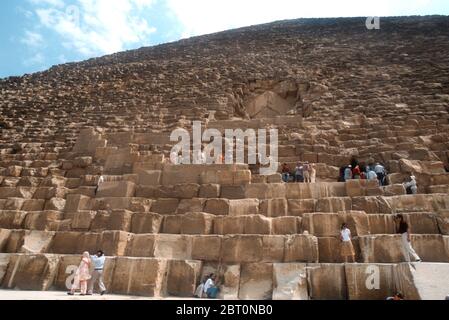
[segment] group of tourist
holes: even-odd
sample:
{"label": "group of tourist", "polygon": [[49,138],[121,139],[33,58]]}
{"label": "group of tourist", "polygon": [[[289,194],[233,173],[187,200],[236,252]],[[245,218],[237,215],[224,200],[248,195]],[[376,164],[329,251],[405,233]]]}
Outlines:
{"label": "group of tourist", "polygon": [[106,293],[106,288],[103,281],[103,273],[105,261],[105,257],[102,250],[98,250],[97,254],[92,256],[88,252],[84,252],[79,266],[75,272],[74,282],[70,291],[67,295],[74,295],[76,291],[80,288],[81,296],[92,295],[94,289],[94,285],[98,282],[100,290],[100,294],[103,295]]}
{"label": "group of tourist", "polygon": [[290,182],[309,183],[316,183],[316,175],[317,173],[315,165],[308,162],[303,162],[305,163],[298,162],[293,172],[290,169],[287,163],[283,163],[281,168],[282,180],[286,183]]}
{"label": "group of tourist", "polygon": [[353,160],[351,164],[341,167],[340,170],[339,181],[344,182],[355,179],[370,180],[378,180],[380,186],[387,186],[387,171],[385,168],[385,166],[380,163],[371,164],[367,165],[363,164],[359,164],[356,160]]}
{"label": "group of tourist", "polygon": [[216,299],[219,292],[220,291],[218,282],[217,284],[216,281],[216,277],[214,273],[210,274],[205,277],[197,288],[194,296],[197,298],[203,298]]}

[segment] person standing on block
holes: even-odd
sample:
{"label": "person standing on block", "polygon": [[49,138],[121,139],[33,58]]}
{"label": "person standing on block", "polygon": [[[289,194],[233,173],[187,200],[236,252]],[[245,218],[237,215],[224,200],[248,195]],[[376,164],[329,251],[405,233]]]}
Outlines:
{"label": "person standing on block", "polygon": [[98,191],[101,184],[104,183],[105,180],[103,175],[102,174],[99,178],[96,189],[95,190],[95,195],[96,195]]}
{"label": "person standing on block", "polygon": [[76,290],[80,287],[81,295],[81,296],[85,296],[87,292],[88,282],[91,278],[90,271],[91,261],[90,256],[88,252],[84,252],[79,266],[75,273],[74,283],[73,284],[70,292],[68,292],[68,295],[74,295]]}
{"label": "person standing on block", "polygon": [[88,295],[92,295],[93,294],[95,283],[96,285],[97,281],[100,289],[100,294],[103,295],[106,293],[106,288],[103,281],[103,274],[105,261],[105,257],[103,252],[102,250],[98,250],[97,254],[91,257],[92,262],[94,267],[94,270],[92,274],[92,277],[89,283]]}
{"label": "person standing on block", "polygon": [[407,222],[405,222],[403,215],[399,214],[395,216],[396,228],[398,234],[401,234],[402,238],[402,244],[405,257],[407,262],[411,262],[410,255],[414,260],[414,262],[420,262],[422,261],[411,245],[411,234],[410,236],[411,231],[409,226]]}
{"label": "person standing on block", "polygon": [[342,242],[341,245],[341,255],[344,259],[345,263],[349,262],[347,261],[349,256],[351,260],[350,262],[355,263],[355,251],[351,240],[351,232],[346,223],[343,223],[341,229],[340,234],[340,238]]}

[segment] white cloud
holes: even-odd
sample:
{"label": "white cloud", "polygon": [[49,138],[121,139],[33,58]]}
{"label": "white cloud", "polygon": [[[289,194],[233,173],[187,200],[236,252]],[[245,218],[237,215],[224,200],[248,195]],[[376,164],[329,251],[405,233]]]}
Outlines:
{"label": "white cloud", "polygon": [[167,0],[170,7],[183,25],[184,37],[222,31],[228,29],[270,22],[278,20],[313,17],[329,17],[382,16],[396,15],[399,11],[403,14],[413,14],[430,4],[431,0],[402,0],[398,1],[384,0],[369,1],[355,0],[343,0],[339,1],[331,0],[218,0]]}
{"label": "white cloud", "polygon": [[42,45],[44,43],[42,35],[39,33],[27,30],[25,31],[25,35],[20,41],[30,47],[38,47]]}
{"label": "white cloud", "polygon": [[80,53],[85,55],[106,54],[124,50],[126,45],[138,43],[148,43],[149,36],[157,30],[150,26],[144,16],[145,10],[149,8],[154,4],[154,0],[77,0],[76,5],[64,6],[60,6],[60,0],[45,0],[45,5],[36,9],[36,13],[42,25],[58,33],[63,39],[63,45],[69,49],[73,49]]}
{"label": "white cloud", "polygon": [[30,58],[26,59],[23,61],[23,65],[28,66],[26,67],[32,66],[41,65],[44,63],[45,59],[44,55],[41,53],[36,53],[35,55]]}

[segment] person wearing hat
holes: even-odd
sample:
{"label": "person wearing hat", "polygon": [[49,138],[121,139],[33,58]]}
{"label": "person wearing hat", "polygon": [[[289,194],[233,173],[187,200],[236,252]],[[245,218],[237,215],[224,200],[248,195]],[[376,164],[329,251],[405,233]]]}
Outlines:
{"label": "person wearing hat", "polygon": [[416,177],[412,175],[410,178],[411,180],[410,182],[404,183],[404,186],[408,192],[409,189],[411,193],[407,192],[409,194],[416,194],[418,193],[418,189],[417,184]]}

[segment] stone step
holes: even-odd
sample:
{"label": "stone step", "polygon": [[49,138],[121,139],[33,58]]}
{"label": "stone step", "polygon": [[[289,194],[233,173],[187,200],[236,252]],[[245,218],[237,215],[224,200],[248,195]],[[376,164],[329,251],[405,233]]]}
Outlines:
{"label": "stone step", "polygon": [[[80,254],[86,250],[94,252],[99,248],[103,248],[109,255],[120,256],[145,257],[188,260],[221,261],[232,263],[267,262],[342,262],[339,253],[341,244],[338,237],[316,237],[308,234],[276,235],[244,235],[240,234],[216,235],[136,234],[117,231],[107,231],[100,233],[72,232],[52,232],[0,229],[1,234],[0,252],[11,253],[29,252],[33,253]],[[353,242],[357,261],[369,263],[394,263],[407,261],[402,248],[401,235],[361,235],[354,237]],[[437,235],[414,235],[412,237],[412,244],[423,261],[430,262],[449,262],[449,236]]]}
{"label": "stone step", "polygon": [[[248,300],[384,300],[400,291],[407,300],[428,299],[443,300],[447,293],[437,282],[446,276],[449,264],[438,263],[400,264],[366,264],[266,263],[262,262],[238,264],[218,263],[205,263],[200,261],[122,257],[106,257],[104,281],[109,293],[153,297],[193,297],[196,287],[205,276],[214,273],[220,285],[219,299],[232,300],[239,299]],[[28,254],[0,254],[0,283],[4,289],[43,291],[52,290],[67,291],[73,277],[73,273],[82,258],[78,255]]]}

